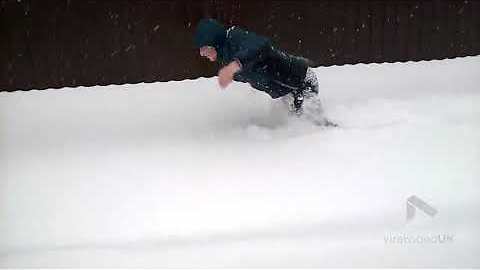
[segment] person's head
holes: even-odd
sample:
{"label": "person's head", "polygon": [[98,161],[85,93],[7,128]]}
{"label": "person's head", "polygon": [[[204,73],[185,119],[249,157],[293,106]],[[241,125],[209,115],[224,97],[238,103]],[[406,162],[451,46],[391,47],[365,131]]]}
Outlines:
{"label": "person's head", "polygon": [[214,19],[202,19],[198,24],[195,34],[194,40],[196,46],[199,50],[200,55],[207,58],[211,61],[216,61],[218,57],[218,51],[221,47],[226,37],[226,31],[225,27]]}
{"label": "person's head", "polygon": [[210,46],[204,46],[199,49],[199,51],[201,56],[204,57],[208,58],[211,62],[213,62],[217,60],[217,52],[215,48]]}

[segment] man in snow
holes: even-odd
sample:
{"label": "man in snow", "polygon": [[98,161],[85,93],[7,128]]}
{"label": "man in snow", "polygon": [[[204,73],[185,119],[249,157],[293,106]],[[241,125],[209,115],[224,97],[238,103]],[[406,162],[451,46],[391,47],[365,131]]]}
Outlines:
{"label": "man in snow", "polygon": [[274,99],[281,97],[289,103],[290,110],[300,116],[304,111],[304,99],[314,101],[316,114],[321,114],[321,104],[318,98],[318,83],[314,71],[310,68],[306,59],[288,54],[274,47],[269,39],[235,26],[228,28],[213,19],[202,19],[198,24],[194,39],[201,56],[208,58],[211,62],[218,61],[222,66],[218,73],[218,83],[224,89],[233,81],[247,82],[255,89],[266,92]]}

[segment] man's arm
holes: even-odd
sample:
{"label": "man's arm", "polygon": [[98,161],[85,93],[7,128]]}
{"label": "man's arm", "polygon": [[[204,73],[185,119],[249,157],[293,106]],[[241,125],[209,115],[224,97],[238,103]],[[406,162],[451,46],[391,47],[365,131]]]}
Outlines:
{"label": "man's arm", "polygon": [[218,74],[218,78],[219,84],[221,88],[225,88],[233,81],[233,77],[235,73],[239,72],[242,68],[241,63],[237,60],[235,60],[230,63],[221,69],[220,70]]}

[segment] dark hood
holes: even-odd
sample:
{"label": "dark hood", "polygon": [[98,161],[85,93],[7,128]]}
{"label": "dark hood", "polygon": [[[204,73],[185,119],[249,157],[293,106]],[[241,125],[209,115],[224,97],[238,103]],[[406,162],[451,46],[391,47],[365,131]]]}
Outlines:
{"label": "dark hood", "polygon": [[218,48],[222,45],[226,37],[226,30],[225,26],[213,19],[202,19],[198,24],[194,38],[196,47],[199,48],[205,46],[209,46],[213,47]]}

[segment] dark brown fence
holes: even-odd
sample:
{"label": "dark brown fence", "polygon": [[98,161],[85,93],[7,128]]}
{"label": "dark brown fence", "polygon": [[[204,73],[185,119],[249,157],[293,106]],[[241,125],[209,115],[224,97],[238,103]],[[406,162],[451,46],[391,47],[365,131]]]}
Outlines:
{"label": "dark brown fence", "polygon": [[438,59],[480,54],[480,1],[450,1],[446,0],[416,1],[247,1],[233,0],[222,1],[214,0],[193,1],[119,0],[0,0],[0,91],[54,88],[69,86],[86,86],[176,80],[214,75],[216,66],[200,59],[192,44],[192,34],[198,20],[203,17],[214,17],[229,25],[236,24],[270,37],[279,46],[290,52],[312,59],[317,65],[339,65],[349,63],[387,62]]}

